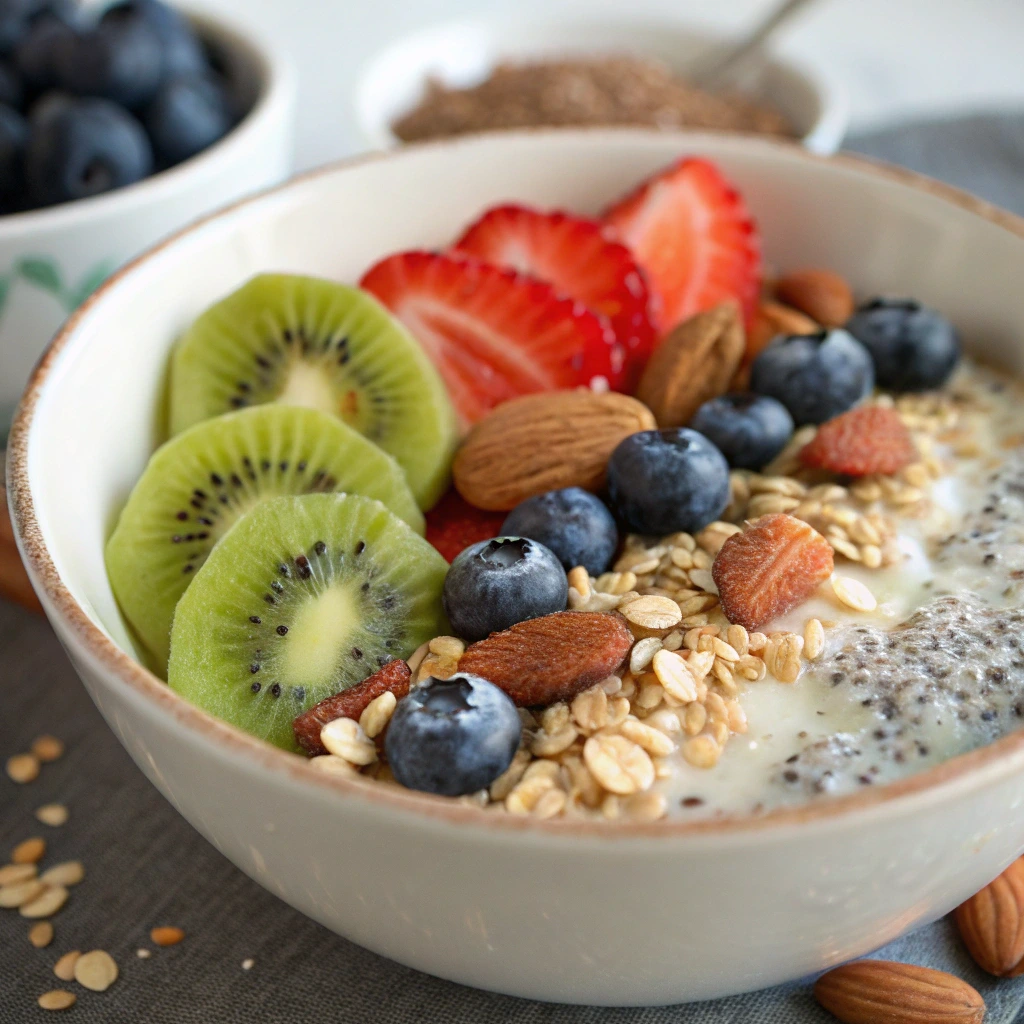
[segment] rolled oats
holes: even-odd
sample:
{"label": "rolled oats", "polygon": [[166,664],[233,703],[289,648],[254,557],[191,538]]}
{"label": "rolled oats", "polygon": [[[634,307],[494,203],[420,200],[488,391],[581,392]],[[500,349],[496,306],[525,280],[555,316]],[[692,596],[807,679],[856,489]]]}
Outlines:
{"label": "rolled oats", "polygon": [[679,604],[670,598],[661,596],[643,596],[630,603],[621,611],[627,621],[643,629],[656,630],[667,630],[680,622],[682,615]]}
{"label": "rolled oats", "polygon": [[19,912],[21,916],[32,919],[50,917],[62,908],[69,896],[69,892],[65,887],[58,885],[53,885],[46,888],[34,899],[19,906]]}
{"label": "rolled oats", "polygon": [[522,816],[529,815],[540,800],[542,796],[555,788],[554,778],[546,775],[536,775],[530,778],[524,777],[510,792],[504,802],[505,808],[509,813]]}
{"label": "rolled oats", "polygon": [[676,653],[661,650],[654,657],[652,663],[653,670],[665,693],[681,703],[686,704],[697,699],[696,681],[686,661]]}
{"label": "rolled oats", "polygon": [[343,758],[351,764],[361,766],[369,765],[377,760],[377,752],[375,744],[371,741],[359,723],[350,718],[338,718],[327,723],[321,730],[320,739],[323,746],[330,753]]}
{"label": "rolled oats", "polygon": [[550,735],[544,729],[537,734],[531,745],[531,752],[539,757],[551,757],[568,749],[577,738],[578,732],[573,724],[568,723]]}
{"label": "rolled oats", "polygon": [[707,721],[707,711],[703,704],[696,702],[692,702],[685,707],[683,725],[685,733],[689,736],[695,736],[701,732],[705,726]]}
{"label": "rolled oats", "polygon": [[824,648],[824,631],[821,621],[816,618],[811,618],[806,623],[804,629],[804,641],[803,656],[811,662],[818,658]]}
{"label": "rolled oats", "polygon": [[40,761],[34,754],[16,754],[7,759],[5,769],[8,776],[12,781],[21,784],[33,781],[38,777],[40,770]]}
{"label": "rolled oats", "polygon": [[578,727],[588,735],[608,725],[608,695],[603,688],[599,685],[582,692],[576,696],[571,705],[571,713]]}
{"label": "rolled oats", "polygon": [[622,802],[622,813],[631,820],[642,821],[654,821],[663,818],[667,812],[667,799],[661,792],[653,791],[648,791],[634,794]]}
{"label": "rolled oats", "polygon": [[630,654],[629,664],[630,672],[638,676],[650,663],[654,656],[662,647],[662,640],[656,637],[640,639],[634,645]]}
{"label": "rolled oats", "polygon": [[601,735],[589,738],[585,743],[583,753],[584,761],[598,783],[611,793],[626,795],[650,788],[654,781],[654,768],[649,755],[639,745],[620,735]]}
{"label": "rolled oats", "polygon": [[643,722],[633,719],[627,718],[619,727],[620,734],[638,745],[650,755],[656,757],[664,757],[671,753],[675,750],[675,743],[663,732]]}
{"label": "rolled oats", "polygon": [[683,744],[682,753],[687,762],[695,767],[702,768],[711,768],[717,763],[721,756],[721,748],[712,736],[702,734],[692,737]]}
{"label": "rolled oats", "polygon": [[663,701],[665,691],[657,677],[653,676],[645,677],[641,682],[639,693],[635,701],[640,708],[652,710],[658,707]]}
{"label": "rolled oats", "polygon": [[862,612],[873,612],[877,607],[877,600],[868,588],[861,582],[850,577],[838,576],[833,578],[832,584],[834,593],[840,603],[854,610]]}
{"label": "rolled oats", "polygon": [[369,703],[360,716],[359,723],[368,738],[372,739],[381,734],[389,722],[397,706],[397,698],[393,692],[385,691]]}
{"label": "rolled oats", "polygon": [[39,876],[39,880],[47,886],[73,886],[79,884],[85,877],[84,867],[80,861],[75,860],[60,863],[50,867]]}
{"label": "rolled oats", "polygon": [[531,760],[531,756],[528,750],[521,748],[515,754],[511,763],[504,773],[495,780],[491,785],[489,792],[491,800],[498,802],[504,801],[514,788],[521,780]]}

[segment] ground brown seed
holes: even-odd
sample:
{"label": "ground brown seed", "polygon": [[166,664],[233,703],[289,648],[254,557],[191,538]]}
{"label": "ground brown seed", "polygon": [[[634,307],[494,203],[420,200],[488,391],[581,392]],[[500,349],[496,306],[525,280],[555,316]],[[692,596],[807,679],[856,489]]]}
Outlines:
{"label": "ground brown seed", "polygon": [[68,1009],[76,1003],[76,996],[72,993],[66,990],[51,990],[40,995],[37,1000],[38,1004],[43,1010],[56,1011]]}
{"label": "ground brown seed", "polygon": [[175,945],[183,940],[185,935],[184,931],[180,928],[172,926],[154,927],[150,932],[151,940],[158,946],[165,947]]}
{"label": "ground brown seed", "polygon": [[33,837],[18,844],[12,851],[11,859],[13,863],[18,864],[38,863],[45,854],[46,846],[45,840],[40,837]]}
{"label": "ground brown seed", "polygon": [[63,755],[65,748],[63,742],[50,735],[42,735],[35,739],[31,745],[31,753],[41,762],[51,762],[57,760]]}
{"label": "ground brown seed", "polygon": [[52,924],[47,921],[40,921],[34,925],[29,929],[28,936],[30,943],[36,948],[43,948],[47,946],[52,942],[54,935],[54,930]]}

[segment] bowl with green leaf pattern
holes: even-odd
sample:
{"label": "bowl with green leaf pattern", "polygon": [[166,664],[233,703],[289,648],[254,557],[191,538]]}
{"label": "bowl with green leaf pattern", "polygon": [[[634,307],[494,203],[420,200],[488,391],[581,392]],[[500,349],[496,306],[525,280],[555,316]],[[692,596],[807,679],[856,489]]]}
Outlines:
{"label": "bowl with green leaf pattern", "polygon": [[246,114],[226,136],[196,156],[127,187],[68,203],[0,216],[0,449],[4,442],[11,416],[34,364],[62,323],[113,271],[156,242],[212,210],[285,179],[291,168],[294,83],[288,63],[250,32],[217,18],[188,14],[203,42],[215,53]]}

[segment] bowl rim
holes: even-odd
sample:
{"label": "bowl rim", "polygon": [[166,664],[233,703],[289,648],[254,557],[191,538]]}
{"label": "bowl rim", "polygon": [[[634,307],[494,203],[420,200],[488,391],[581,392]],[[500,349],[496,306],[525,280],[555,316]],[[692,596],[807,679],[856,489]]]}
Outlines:
{"label": "bowl rim", "polygon": [[[380,66],[407,46],[463,31],[475,31],[500,38],[503,25],[521,25],[522,19],[508,13],[489,16],[458,17],[432,22],[391,38],[363,59],[358,68],[349,100],[352,116],[364,141],[372,147],[385,149],[408,144],[393,133],[389,120],[368,113],[367,91],[380,75]],[[849,123],[849,99],[846,89],[827,69],[801,57],[783,53],[769,44],[763,54],[769,63],[802,79],[818,101],[818,114],[797,141],[813,152],[827,154],[838,150]],[[564,11],[543,15],[530,25],[540,25],[546,34],[581,26],[607,30],[617,36],[632,33],[672,34],[723,44],[733,39],[735,34],[708,24],[649,12],[639,15],[622,15],[610,10],[599,10],[592,14]],[[729,135],[743,135],[748,133],[728,131]]]}
{"label": "bowl rim", "polygon": [[294,70],[290,61],[257,32],[229,17],[210,14],[207,10],[184,6],[179,8],[204,36],[246,56],[257,70],[258,91],[252,106],[238,123],[222,138],[193,157],[127,186],[87,198],[0,216],[0,243],[31,237],[43,231],[58,231],[74,227],[112,212],[128,214],[144,206],[155,205],[192,186],[199,185],[211,173],[235,160],[239,152],[248,147],[250,138],[260,133],[266,123],[276,120],[281,108],[290,104],[295,85]]}
{"label": "bowl rim", "polygon": [[[256,204],[266,204],[285,192],[353,168],[426,150],[485,145],[497,138],[515,140],[549,136],[636,136],[678,139],[681,148],[699,148],[701,139],[736,138],[734,133],[663,132],[629,128],[539,129],[427,141],[384,152],[364,153],[323,165],[214,211],[165,238],[115,272],[68,319],[44,351],[31,376],[14,419],[7,452],[8,503],[19,550],[49,618],[57,618],[105,684],[115,679],[159,714],[168,714],[201,741],[216,744],[224,754],[242,758],[252,767],[280,773],[293,782],[314,786],[438,824],[482,826],[501,831],[556,836],[601,836],[617,839],[653,839],[742,838],[784,828],[837,822],[856,827],[867,811],[899,816],[913,796],[939,803],[957,782],[975,789],[1008,770],[1002,759],[1024,752],[1024,727],[983,746],[896,781],[843,796],[778,808],[764,813],[736,814],[694,821],[669,818],[647,823],[628,820],[556,819],[543,820],[491,812],[465,802],[386,785],[358,776],[347,778],[329,776],[301,756],[275,747],[191,705],[113,641],[90,617],[62,581],[42,535],[28,472],[28,455],[37,407],[50,375],[76,333],[77,326],[118,282],[183,238]],[[910,170],[858,155],[819,156],[793,142],[752,136],[741,141],[745,147],[784,152],[795,159],[819,165],[831,165],[923,193],[976,216],[1024,240],[1024,219],[969,193]]]}

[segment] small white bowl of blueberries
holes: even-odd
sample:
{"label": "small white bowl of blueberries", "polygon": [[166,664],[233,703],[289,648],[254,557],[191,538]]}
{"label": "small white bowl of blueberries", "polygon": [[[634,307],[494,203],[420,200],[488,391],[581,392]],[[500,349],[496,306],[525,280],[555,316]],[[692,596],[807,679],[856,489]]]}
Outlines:
{"label": "small white bowl of blueberries", "polygon": [[118,266],[162,237],[215,208],[284,179],[290,171],[294,86],[288,65],[249,32],[204,15],[183,12],[159,0],[118,0],[106,7],[81,4],[76,0],[0,0],[0,442],[31,367],[64,318]]}

